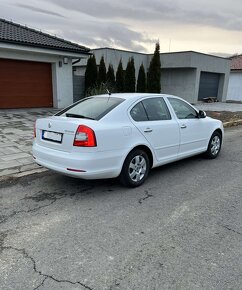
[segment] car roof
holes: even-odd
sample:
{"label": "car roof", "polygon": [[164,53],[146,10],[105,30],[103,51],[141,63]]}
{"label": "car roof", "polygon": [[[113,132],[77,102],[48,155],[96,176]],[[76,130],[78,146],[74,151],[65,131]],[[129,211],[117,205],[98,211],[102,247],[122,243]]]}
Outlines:
{"label": "car roof", "polygon": [[94,95],[89,97],[107,97],[122,98],[128,100],[128,99],[132,99],[134,100],[139,99],[143,97],[159,96],[162,97],[175,97],[177,96],[168,95],[168,94],[150,93],[114,93],[109,95],[110,94]]}
{"label": "car roof", "polygon": [[[199,110],[195,107],[193,105],[182,98],[177,96],[168,94],[150,93],[114,93],[112,94],[94,95],[89,97],[107,97],[120,98],[125,99],[125,101],[123,105],[129,106],[131,104],[145,97],[153,97],[151,96],[158,97],[166,97],[179,99],[187,103],[191,106],[197,111]],[[122,107],[122,104],[121,105]]]}

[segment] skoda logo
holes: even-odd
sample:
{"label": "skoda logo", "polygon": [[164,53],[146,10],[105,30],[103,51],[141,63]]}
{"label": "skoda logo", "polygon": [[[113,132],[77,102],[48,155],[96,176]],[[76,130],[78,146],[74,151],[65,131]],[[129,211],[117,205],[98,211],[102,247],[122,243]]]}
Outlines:
{"label": "skoda logo", "polygon": [[48,123],[48,128],[51,128],[51,123]]}

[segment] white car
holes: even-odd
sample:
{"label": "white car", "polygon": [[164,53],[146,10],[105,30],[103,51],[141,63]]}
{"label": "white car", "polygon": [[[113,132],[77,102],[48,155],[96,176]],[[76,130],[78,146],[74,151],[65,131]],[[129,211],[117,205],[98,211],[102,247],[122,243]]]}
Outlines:
{"label": "white car", "polygon": [[199,111],[181,98],[169,95],[129,93],[126,94],[117,94],[93,96],[83,99],[66,108],[53,116],[37,120],[35,126],[35,137],[33,145],[33,157],[38,164],[62,174],[85,179],[113,178],[118,177],[125,186],[135,187],[141,185],[146,179],[151,168],[205,152],[206,156],[212,159],[217,157],[220,151],[224,132],[222,122],[206,116],[205,112]]}

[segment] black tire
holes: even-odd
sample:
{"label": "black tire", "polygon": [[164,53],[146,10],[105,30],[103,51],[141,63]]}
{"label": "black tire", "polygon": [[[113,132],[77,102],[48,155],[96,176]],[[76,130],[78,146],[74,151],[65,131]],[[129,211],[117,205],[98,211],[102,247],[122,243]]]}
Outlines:
{"label": "black tire", "polygon": [[136,187],[142,185],[146,179],[149,173],[150,167],[150,161],[146,152],[142,150],[138,149],[135,149],[129,153],[124,162],[121,173],[120,172],[119,180],[124,186],[131,187]]}
{"label": "black tire", "polygon": [[222,138],[221,134],[217,131],[215,131],[212,135],[209,142],[207,150],[205,154],[205,156],[209,159],[214,159],[219,155],[221,148],[222,142]]}

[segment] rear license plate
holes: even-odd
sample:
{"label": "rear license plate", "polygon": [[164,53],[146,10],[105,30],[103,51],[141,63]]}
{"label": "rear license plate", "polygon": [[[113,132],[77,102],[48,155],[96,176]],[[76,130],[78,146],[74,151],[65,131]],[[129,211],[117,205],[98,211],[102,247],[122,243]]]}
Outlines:
{"label": "rear license plate", "polygon": [[61,133],[54,132],[50,131],[47,131],[43,130],[42,135],[42,139],[54,142],[61,143],[62,143],[62,138],[63,134]]}

